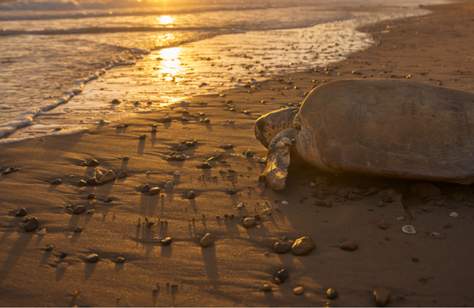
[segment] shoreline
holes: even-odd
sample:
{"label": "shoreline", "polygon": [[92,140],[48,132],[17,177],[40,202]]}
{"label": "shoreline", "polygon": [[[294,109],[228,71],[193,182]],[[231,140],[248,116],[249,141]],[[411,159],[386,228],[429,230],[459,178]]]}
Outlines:
{"label": "shoreline", "polygon": [[[105,71],[101,70],[83,80],[80,85],[70,91],[64,96],[32,113],[3,124],[0,133],[2,137],[0,143],[6,143],[53,134],[63,135],[62,130],[67,132],[93,128],[98,121],[122,118],[127,113],[131,114],[126,117],[134,117],[137,105],[132,105],[129,100],[148,101],[148,113],[160,110],[155,105],[173,104],[181,100],[218,93],[269,79],[278,79],[285,75],[309,70],[301,67],[318,66],[323,67],[341,61],[350,54],[370,47],[371,39],[369,35],[356,29],[388,19],[397,20],[411,15],[422,16],[430,11],[414,7],[410,10],[402,7],[392,8],[367,8],[351,9],[354,14],[351,18],[329,22],[323,22],[324,18],[316,25],[300,28],[292,28],[252,31],[191,38],[180,38],[180,43],[154,49],[144,54],[133,49],[126,51],[136,60],[119,59],[117,64],[108,64],[108,74],[97,80]],[[151,82],[156,79],[157,71],[150,71],[150,67],[155,65],[153,58],[162,58],[164,66],[180,65],[184,73],[174,72],[180,82],[171,84],[166,80],[161,80],[162,86]],[[290,45],[299,52],[289,52],[285,55],[263,48],[253,50],[252,46],[258,43],[264,46],[273,43],[280,46]],[[207,54],[207,60],[225,58],[221,61],[203,61],[206,57],[194,60],[191,55],[201,50],[216,50],[216,52]],[[281,36],[302,37],[309,37],[311,44],[292,40],[276,42]],[[250,41],[241,46],[241,53],[234,54],[224,51],[239,48],[231,43],[236,40]],[[269,53],[270,57],[258,57],[246,60],[246,53]],[[109,102],[119,97],[126,107],[110,106]],[[134,91],[122,90],[130,88],[133,83],[137,83]],[[130,98],[129,92],[138,94],[143,92],[151,95],[134,95]],[[161,95],[152,94],[154,90],[166,93]],[[150,80],[146,86],[140,84],[146,79]],[[90,113],[81,112],[82,109],[92,109]],[[57,116],[56,114],[68,113],[68,116]],[[244,55],[244,59],[238,59],[239,55]],[[265,40],[268,35],[274,39]],[[228,63],[221,68],[221,62]],[[199,71],[192,72],[196,66]],[[274,56],[277,60],[268,60]],[[123,65],[124,61],[132,65]],[[135,72],[146,72],[141,75]],[[255,44],[248,45],[252,40]],[[242,70],[240,66],[248,67]],[[222,83],[216,83],[217,78]],[[174,70],[172,66],[167,70]],[[258,67],[262,69],[258,74]],[[129,80],[128,84],[123,79]]]}
{"label": "shoreline", "polygon": [[[419,183],[349,176],[331,176],[299,166],[292,167],[287,190],[276,194],[257,183],[265,150],[253,137],[253,124],[257,116],[285,105],[299,103],[307,92],[316,85],[333,80],[352,78],[404,78],[474,92],[473,63],[474,38],[468,27],[473,25],[474,2],[428,6],[432,14],[400,20],[387,21],[359,29],[370,33],[377,44],[327,68],[277,77],[245,88],[235,88],[219,95],[197,97],[169,108],[167,112],[144,113],[126,121],[127,127],[105,127],[67,136],[48,136],[0,146],[0,167],[16,167],[18,171],[0,176],[0,297],[3,305],[22,306],[35,304],[60,306],[71,305],[205,306],[319,305],[374,305],[370,293],[373,288],[382,287],[391,291],[391,306],[457,306],[474,303],[470,282],[474,279],[473,250],[469,236],[474,230],[474,195],[467,186],[443,184],[424,184],[425,190],[419,188]],[[280,237],[293,238],[310,235],[318,247],[310,255],[302,257],[273,253],[271,246]],[[83,159],[99,160],[100,167],[124,175],[113,182],[98,186],[78,186],[79,180],[92,174],[94,167],[83,167]],[[8,212],[24,206],[47,230],[34,233],[20,232],[20,218],[11,217]],[[283,267],[291,273],[288,281],[280,285],[271,283],[273,271]],[[144,184],[161,187],[161,195],[150,195],[138,192],[136,187]],[[245,228],[239,219],[257,214],[262,220],[255,228]],[[205,232],[211,232],[216,240],[211,247],[201,248],[198,241]],[[85,205],[89,214],[71,215],[66,209],[70,205]],[[326,287],[335,287],[340,296],[335,300],[327,300],[323,292]],[[417,235],[404,235],[399,229],[408,223],[416,227]],[[359,248],[350,252],[339,249],[339,244],[354,241]],[[170,246],[160,245],[155,239],[169,235],[174,239]],[[97,253],[101,261],[92,264],[83,261],[89,253]],[[306,289],[302,296],[293,295],[293,288],[301,285]],[[190,156],[183,161],[169,161],[177,153]],[[266,293],[259,290],[266,282],[274,292]],[[121,265],[114,262],[119,255],[127,260]],[[207,160],[211,169],[197,168]],[[48,183],[58,178],[63,181],[58,186]],[[55,245],[52,251],[43,250],[47,244]],[[191,189],[197,198],[185,198]]]}

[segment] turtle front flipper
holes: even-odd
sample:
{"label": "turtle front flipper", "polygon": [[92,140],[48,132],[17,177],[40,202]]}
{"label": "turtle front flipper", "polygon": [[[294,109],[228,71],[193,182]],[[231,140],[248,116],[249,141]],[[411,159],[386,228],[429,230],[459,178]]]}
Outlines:
{"label": "turtle front flipper", "polygon": [[282,131],[275,136],[271,141],[268,147],[267,162],[261,177],[272,190],[283,190],[286,185],[286,181],[288,174],[288,168],[290,164],[291,157],[290,156],[292,146],[293,146],[297,131],[293,127]]}

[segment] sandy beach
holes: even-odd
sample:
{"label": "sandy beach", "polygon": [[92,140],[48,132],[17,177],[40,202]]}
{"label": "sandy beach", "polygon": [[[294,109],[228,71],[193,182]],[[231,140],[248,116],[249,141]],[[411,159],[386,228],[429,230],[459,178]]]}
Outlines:
{"label": "sandy beach", "polygon": [[[258,182],[267,150],[254,137],[254,122],[260,115],[283,106],[297,105],[313,87],[333,80],[390,78],[409,79],[451,88],[474,92],[474,1],[465,2],[427,7],[433,14],[394,21],[387,21],[361,29],[373,36],[376,44],[368,49],[351,55],[347,60],[307,72],[286,75],[214,95],[197,97],[156,112],[143,113],[118,123],[101,125],[84,133],[62,136],[48,136],[0,146],[0,306],[297,306],[371,306],[375,304],[372,292],[375,288],[384,289],[390,296],[388,306],[474,306],[474,271],[472,237],[474,233],[474,195],[471,186],[393,180],[355,176],[331,176],[304,165],[292,166],[287,188],[277,194]],[[317,247],[304,256],[274,252],[274,242],[292,240],[309,235]],[[283,268],[288,274],[282,283],[275,283],[275,273]],[[406,234],[401,230],[404,225],[414,225],[417,234]],[[326,295],[326,288],[335,288],[339,296],[330,300]],[[38,218],[38,223],[21,224],[25,216]],[[206,233],[211,233],[211,241],[201,240]]]}

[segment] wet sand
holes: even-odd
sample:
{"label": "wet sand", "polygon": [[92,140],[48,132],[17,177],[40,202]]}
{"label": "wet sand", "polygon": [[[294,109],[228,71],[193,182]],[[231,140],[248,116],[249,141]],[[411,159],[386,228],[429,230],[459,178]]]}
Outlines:
{"label": "wet sand", "polygon": [[[291,170],[287,189],[280,193],[271,192],[258,182],[265,150],[253,137],[253,123],[259,115],[287,104],[297,104],[313,86],[332,80],[354,78],[406,78],[474,92],[474,33],[474,6],[472,2],[433,7],[431,15],[378,24],[364,29],[375,37],[376,45],[326,69],[289,75],[212,96],[200,97],[157,113],[147,113],[126,121],[127,126],[106,125],[82,134],[48,137],[2,146],[0,150],[0,271],[0,305],[10,306],[25,305],[106,305],[206,305],[305,305],[373,305],[372,290],[378,287],[390,291],[390,305],[405,306],[423,305],[448,306],[473,305],[474,251],[470,234],[474,232],[474,196],[470,186],[419,183],[350,176],[331,176],[297,165]],[[279,238],[293,239],[304,235],[310,236],[318,247],[306,256],[274,253],[271,245]],[[21,219],[10,212],[23,207],[40,221],[40,227],[34,232],[22,232]],[[114,171],[118,179],[101,185],[90,180],[82,187],[79,180],[90,178],[96,167]],[[273,273],[280,268],[288,269],[289,277],[282,285],[272,282]],[[208,231],[214,236],[214,244],[205,248],[200,246],[199,238]],[[240,220],[244,217],[257,217],[257,225],[246,229]],[[334,287],[340,295],[334,300],[326,299],[324,289]],[[413,225],[418,233],[409,236],[401,231],[403,225]],[[342,250],[340,244],[350,241],[358,247],[353,251]],[[144,184],[161,188],[161,193],[145,192]],[[98,263],[87,262],[86,257],[94,252],[99,256]],[[304,286],[303,295],[294,295],[292,289],[297,286]],[[269,284],[273,292],[262,292],[263,284]],[[172,237],[171,245],[161,241],[168,236]]]}

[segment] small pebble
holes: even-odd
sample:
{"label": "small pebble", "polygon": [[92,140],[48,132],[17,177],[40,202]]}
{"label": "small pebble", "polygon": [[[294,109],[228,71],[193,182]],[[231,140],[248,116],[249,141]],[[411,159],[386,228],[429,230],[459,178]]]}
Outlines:
{"label": "small pebble", "polygon": [[354,251],[358,249],[358,244],[356,242],[352,241],[346,241],[342,243],[341,243],[339,247],[341,250],[348,251]]}
{"label": "small pebble", "polygon": [[294,241],[291,249],[293,254],[298,256],[303,255],[309,254],[312,250],[316,248],[316,246],[312,239],[308,236],[304,236],[299,238]]}
{"label": "small pebble", "polygon": [[242,225],[246,228],[250,228],[255,227],[257,223],[255,217],[245,217],[242,221]]}
{"label": "small pebble", "polygon": [[403,225],[401,229],[403,233],[411,235],[413,235],[417,233],[415,227],[412,225]]}
{"label": "small pebble", "polygon": [[294,288],[293,289],[293,294],[296,295],[302,295],[304,292],[304,287],[302,286],[298,286]]}
{"label": "small pebble", "polygon": [[82,205],[78,205],[73,208],[72,213],[75,215],[79,215],[85,212],[86,211],[86,207]]}
{"label": "small pebble", "polygon": [[373,293],[373,295],[376,306],[380,307],[384,307],[385,306],[389,303],[390,299],[390,293],[387,289],[383,288],[375,288],[372,293]]}
{"label": "small pebble", "polygon": [[39,220],[35,217],[28,217],[24,219],[22,226],[24,231],[27,232],[32,232],[38,229],[39,227]]}
{"label": "small pebble", "polygon": [[338,293],[336,289],[332,288],[328,288],[325,293],[327,298],[333,300],[331,299],[336,299],[338,297]]}
{"label": "small pebble", "polygon": [[214,240],[212,234],[210,233],[206,233],[200,240],[200,245],[201,247],[206,248],[212,246],[214,244]]}
{"label": "small pebble", "polygon": [[279,268],[273,275],[273,281],[278,284],[284,283],[289,277],[289,273],[287,269],[285,268]]}
{"label": "small pebble", "polygon": [[63,183],[62,179],[60,178],[55,178],[57,179],[53,179],[50,183],[52,185],[59,185]]}
{"label": "small pebble", "polygon": [[169,246],[172,242],[173,239],[170,237],[166,237],[161,240],[161,244],[164,246]]}
{"label": "small pebble", "polygon": [[90,253],[92,254],[87,255],[84,260],[86,261],[84,262],[91,263],[97,263],[99,260],[99,255],[95,253]]}
{"label": "small pebble", "polygon": [[114,261],[114,262],[118,264],[122,264],[126,262],[126,258],[122,256],[117,256]]}
{"label": "small pebble", "polygon": [[28,214],[26,208],[20,208],[14,211],[14,216],[17,217],[23,217],[27,215]]}
{"label": "small pebble", "polygon": [[292,242],[290,241],[275,241],[273,245],[273,251],[276,253],[281,254],[288,253],[290,250],[291,252]]}
{"label": "small pebble", "polygon": [[265,283],[265,285],[264,283],[261,287],[261,291],[266,292],[272,292],[272,288],[270,284]]}

